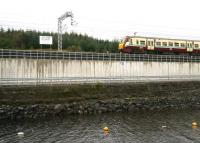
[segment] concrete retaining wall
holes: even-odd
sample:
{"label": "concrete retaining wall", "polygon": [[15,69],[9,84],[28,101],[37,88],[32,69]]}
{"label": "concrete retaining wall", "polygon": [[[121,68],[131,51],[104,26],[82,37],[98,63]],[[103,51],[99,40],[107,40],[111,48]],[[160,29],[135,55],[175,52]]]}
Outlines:
{"label": "concrete retaining wall", "polygon": [[200,63],[196,63],[162,62],[144,62],[130,61],[126,62],[114,61],[89,61],[67,60],[49,60],[45,59],[45,60],[39,59],[41,60],[33,59],[5,59],[1,58],[0,61],[0,79],[13,79],[20,78],[25,79],[37,79],[37,80],[49,78],[53,79],[54,78],[72,78],[70,77],[77,78],[92,78],[96,80],[104,78],[130,79],[132,78],[138,80],[143,78],[147,79],[154,78],[160,79],[165,78],[169,80],[172,79],[182,79],[186,78],[191,79],[198,79],[200,75]]}

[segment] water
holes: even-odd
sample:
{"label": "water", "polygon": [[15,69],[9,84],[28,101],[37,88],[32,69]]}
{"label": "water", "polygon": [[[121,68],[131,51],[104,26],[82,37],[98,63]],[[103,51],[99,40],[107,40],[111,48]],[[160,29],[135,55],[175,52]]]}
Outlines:
{"label": "water", "polygon": [[[40,143],[38,142],[47,143],[103,143],[138,143],[142,142],[167,143],[191,143],[200,142],[200,126],[196,128],[192,128],[191,123],[195,121],[200,124],[200,111],[193,111],[187,110],[185,111],[174,111],[150,112],[124,113],[117,113],[89,116],[73,116],[62,118],[55,118],[46,120],[34,121],[24,121],[10,122],[6,121],[0,122],[0,143]],[[104,135],[102,128],[106,126],[109,126],[110,131],[108,135]],[[23,131],[25,136],[18,137],[17,133]]]}

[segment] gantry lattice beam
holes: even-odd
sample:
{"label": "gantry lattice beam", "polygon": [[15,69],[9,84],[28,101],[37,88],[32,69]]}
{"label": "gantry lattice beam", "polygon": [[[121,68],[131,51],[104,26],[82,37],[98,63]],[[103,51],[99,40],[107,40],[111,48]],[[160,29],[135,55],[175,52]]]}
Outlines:
{"label": "gantry lattice beam", "polygon": [[61,51],[62,51],[62,34],[63,30],[62,23],[65,19],[69,17],[70,19],[71,17],[71,24],[72,26],[74,22],[73,19],[73,13],[71,12],[67,12],[65,13],[61,16],[58,18],[58,50]]}

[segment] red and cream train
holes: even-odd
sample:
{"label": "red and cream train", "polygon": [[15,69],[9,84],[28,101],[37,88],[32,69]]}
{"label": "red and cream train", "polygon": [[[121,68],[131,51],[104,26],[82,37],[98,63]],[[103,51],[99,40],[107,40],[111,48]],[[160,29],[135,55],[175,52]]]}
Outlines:
{"label": "red and cream train", "polygon": [[133,36],[127,36],[119,43],[119,47],[118,48],[121,52],[128,53],[167,53],[182,54],[180,53],[189,54],[199,54],[200,56],[200,41],[196,40],[192,40],[176,39],[159,38],[151,37]]}

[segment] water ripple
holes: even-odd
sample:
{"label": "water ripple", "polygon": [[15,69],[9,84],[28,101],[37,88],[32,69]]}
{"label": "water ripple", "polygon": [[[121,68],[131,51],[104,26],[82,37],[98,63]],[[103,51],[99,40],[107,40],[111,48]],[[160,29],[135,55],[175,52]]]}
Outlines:
{"label": "water ripple", "polygon": [[[44,121],[31,121],[11,122],[5,121],[0,123],[0,143],[66,143],[132,143],[152,142],[157,143],[167,143],[171,142],[180,143],[185,143],[200,142],[200,128],[192,129],[191,125],[192,121],[200,122],[200,111],[173,111],[155,112],[145,112],[123,113],[108,114],[89,116],[73,116],[62,118],[57,118],[51,119]],[[110,130],[108,135],[104,135],[102,128],[108,126]],[[24,137],[17,136],[17,132],[21,131],[25,132],[24,133]]]}

